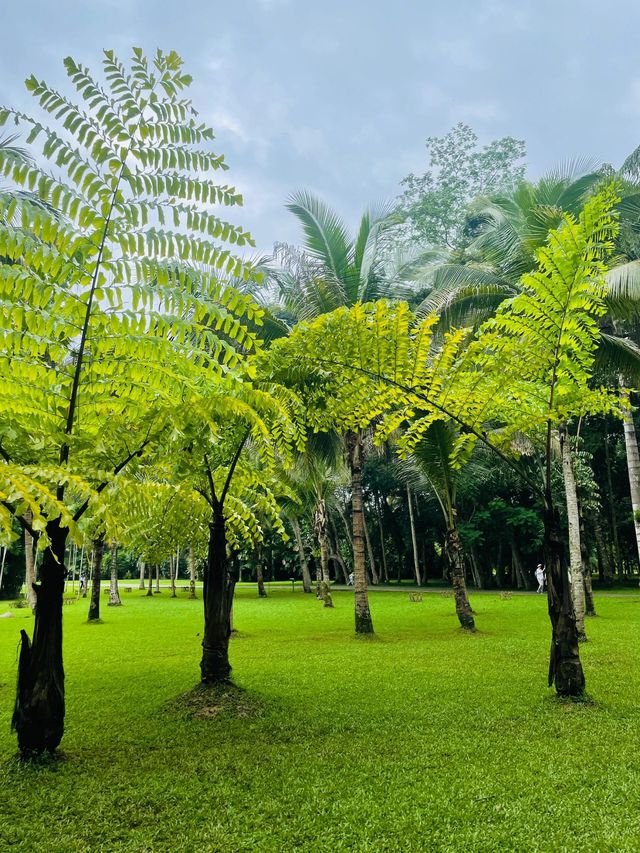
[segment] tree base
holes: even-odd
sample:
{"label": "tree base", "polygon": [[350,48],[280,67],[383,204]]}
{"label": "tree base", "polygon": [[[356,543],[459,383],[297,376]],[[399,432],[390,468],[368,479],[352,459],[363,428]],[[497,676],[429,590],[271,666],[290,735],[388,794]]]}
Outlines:
{"label": "tree base", "polygon": [[360,635],[367,634],[371,635],[374,634],[374,630],[370,613],[364,614],[356,614],[355,627],[356,634]]}

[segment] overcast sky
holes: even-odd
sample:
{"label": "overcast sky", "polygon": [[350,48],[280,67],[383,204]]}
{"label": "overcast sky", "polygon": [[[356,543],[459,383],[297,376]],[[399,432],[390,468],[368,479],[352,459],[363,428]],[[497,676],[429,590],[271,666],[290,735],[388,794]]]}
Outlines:
{"label": "overcast sky", "polygon": [[243,191],[246,207],[236,219],[251,230],[260,249],[268,251],[274,240],[297,241],[299,232],[283,205],[290,191],[304,186],[321,195],[352,224],[367,203],[396,197],[400,179],[410,171],[422,172],[426,165],[425,137],[442,134],[459,121],[470,123],[484,142],[508,134],[527,141],[529,170],[534,176],[566,159],[583,155],[618,165],[640,142],[640,4],[635,0],[458,0],[106,0],[4,0],[3,47],[0,57],[0,104],[28,106],[22,80],[31,72],[59,87],[64,76],[61,59],[68,54],[96,68],[104,47],[114,48],[124,59],[133,47],[177,49],[194,77],[193,99],[202,116],[216,130],[218,150],[225,154],[232,170],[225,176]]}

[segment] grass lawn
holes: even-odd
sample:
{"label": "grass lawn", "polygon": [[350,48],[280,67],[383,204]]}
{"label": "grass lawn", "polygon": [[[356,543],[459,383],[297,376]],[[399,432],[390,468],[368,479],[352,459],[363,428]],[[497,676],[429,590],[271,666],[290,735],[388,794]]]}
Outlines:
{"label": "grass lawn", "polygon": [[103,624],[87,625],[85,600],[65,608],[65,653],[67,677],[67,728],[62,747],[66,759],[29,765],[15,761],[15,738],[9,731],[19,628],[33,624],[29,611],[15,609],[13,618],[0,619],[0,847],[26,851],[398,851],[637,851],[640,847],[640,664],[640,596],[597,598],[598,617],[588,621],[589,643],[582,648],[588,689],[596,704],[559,705],[545,686],[549,630],[544,597],[484,595],[475,597],[479,633],[470,637],[458,631],[452,601],[436,592],[413,604],[406,594],[372,593],[371,598],[377,640],[354,639],[351,592],[335,592],[336,609],[327,611],[311,597],[281,589],[260,601],[251,587],[238,593],[232,651],[235,680],[257,704],[253,712],[241,717],[225,712],[207,719],[191,718],[165,703],[197,682],[202,603],[163,594],[148,600],[137,590],[124,594],[125,607],[110,610],[103,595]]}

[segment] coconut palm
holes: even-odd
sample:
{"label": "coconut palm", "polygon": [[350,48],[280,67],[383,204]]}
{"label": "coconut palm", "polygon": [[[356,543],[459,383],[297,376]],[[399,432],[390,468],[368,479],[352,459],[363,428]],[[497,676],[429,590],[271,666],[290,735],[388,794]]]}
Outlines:
{"label": "coconut palm", "polygon": [[[278,293],[284,313],[294,322],[310,319],[339,308],[383,298],[404,298],[413,292],[412,279],[428,254],[414,248],[407,251],[393,247],[389,232],[396,222],[386,207],[367,210],[362,216],[354,237],[340,217],[312,193],[301,190],[290,197],[286,207],[297,217],[305,236],[301,249],[280,244],[276,252],[276,266],[269,277]],[[356,632],[371,633],[373,629],[368,600],[365,560],[365,533],[363,511],[362,472],[365,448],[364,434],[360,431],[344,435],[350,473],[352,505],[353,562],[356,620]],[[322,527],[321,512],[316,519],[318,532]]]}

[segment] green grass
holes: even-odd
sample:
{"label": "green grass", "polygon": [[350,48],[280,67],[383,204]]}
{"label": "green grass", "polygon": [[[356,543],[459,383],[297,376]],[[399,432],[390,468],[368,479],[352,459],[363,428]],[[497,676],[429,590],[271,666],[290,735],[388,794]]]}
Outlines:
{"label": "green grass", "polygon": [[13,695],[19,627],[31,627],[32,617],[25,609],[0,622],[0,785],[0,848],[27,851],[410,851],[637,851],[640,837],[639,596],[597,599],[599,616],[587,622],[591,641],[582,649],[588,689],[596,704],[560,705],[545,686],[549,631],[544,597],[477,595],[479,634],[468,636],[457,630],[452,600],[435,592],[412,604],[406,594],[371,594],[377,641],[357,640],[352,635],[352,593],[335,593],[335,610],[325,610],[310,596],[282,590],[261,601],[250,588],[240,590],[236,606],[232,658],[236,683],[246,690],[248,714],[238,717],[226,711],[209,719],[190,718],[166,703],[197,682],[202,603],[161,595],[148,600],[136,590],[124,594],[125,607],[103,610],[104,624],[86,625],[87,601],[65,607],[67,718],[63,761],[23,764],[15,759],[15,740],[8,730]]}

